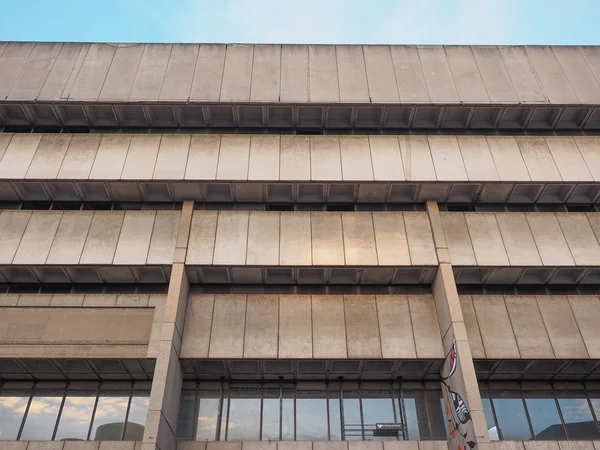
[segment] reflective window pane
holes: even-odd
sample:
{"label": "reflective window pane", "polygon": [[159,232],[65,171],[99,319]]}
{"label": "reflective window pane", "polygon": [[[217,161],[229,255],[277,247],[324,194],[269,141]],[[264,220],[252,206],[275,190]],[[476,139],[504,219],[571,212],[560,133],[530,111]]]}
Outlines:
{"label": "reflective window pane", "polygon": [[328,399],[329,405],[330,427],[330,440],[341,440],[341,420],[340,403],[339,394],[329,394],[330,398]]}
{"label": "reflective window pane", "polygon": [[23,440],[51,440],[53,435],[64,394],[63,392],[44,392],[35,394],[28,409],[24,427],[20,439]]}
{"label": "reflective window pane", "polygon": [[80,391],[75,392],[68,392],[65,401],[61,414],[55,440],[86,440],[88,435],[91,420],[97,393],[96,391]]}
{"label": "reflective window pane", "polygon": [[493,413],[491,403],[488,392],[484,390],[481,394],[484,411],[489,435],[491,440],[499,440],[498,431],[494,420]]}
{"label": "reflective window pane", "polygon": [[432,439],[440,440],[444,440],[448,438],[446,424],[443,399],[442,398],[441,391],[426,390],[425,393],[429,418],[428,418],[432,435]]}
{"label": "reflective window pane", "polygon": [[244,440],[259,440],[259,431],[261,412],[261,406],[260,393],[250,394],[232,392],[229,408],[229,416],[227,436],[227,440],[231,441]]}
{"label": "reflective window pane", "polygon": [[291,391],[285,391],[285,389],[283,393],[282,410],[282,440],[295,440],[294,425],[294,413],[295,409],[294,404],[294,393]]}
{"label": "reflective window pane", "polygon": [[217,424],[219,404],[219,392],[200,391],[198,395],[198,415],[196,431],[196,440],[207,441],[212,441],[216,439]]}
{"label": "reflective window pane", "polygon": [[584,392],[572,391],[574,392],[562,392],[558,394],[558,400],[560,409],[563,416],[569,439],[576,440],[587,440],[598,439],[600,436],[592,415],[589,404]]}
{"label": "reflective window pane", "polygon": [[408,434],[408,439],[413,440],[425,440],[430,439],[430,433],[424,394],[424,391],[404,391],[404,403],[406,419],[406,423]]}
{"label": "reflective window pane", "polygon": [[360,402],[357,392],[348,392],[344,391],[343,394],[344,398],[342,403],[343,407],[343,431],[345,440],[362,440],[362,424],[360,412]]}
{"label": "reflective window pane", "polygon": [[[296,440],[328,440],[327,412],[327,406],[326,399],[322,392],[298,392],[296,400]],[[320,399],[319,395],[323,395]]]}
{"label": "reflective window pane", "polygon": [[141,441],[143,437],[148,409],[149,399],[149,394],[134,393],[132,397],[125,432],[124,440],[129,441]]}
{"label": "reflective window pane", "polygon": [[391,396],[391,392],[387,391],[379,392],[371,392],[367,391],[362,393],[362,403],[364,427],[365,439],[370,440],[396,440],[398,437],[390,434],[386,435],[376,433],[376,424],[381,423],[395,423],[395,419],[393,403]]}
{"label": "reflective window pane", "polygon": [[112,440],[121,440],[124,428],[124,423],[129,401],[129,397],[128,393],[120,392],[101,392],[98,401],[97,407],[94,418],[90,439],[95,441]]}
{"label": "reflective window pane", "polygon": [[263,411],[262,434],[262,440],[279,440],[280,409],[281,404],[278,391],[265,391],[263,401]]}
{"label": "reflective window pane", "polygon": [[194,418],[195,414],[196,392],[194,391],[183,391],[181,397],[177,428],[177,437],[181,440],[192,440],[194,437]]}
{"label": "reflective window pane", "polygon": [[530,417],[536,440],[561,440],[566,439],[564,428],[561,422],[553,392],[545,392],[524,392],[526,404]]}
{"label": "reflective window pane", "polygon": [[16,440],[30,396],[30,392],[13,391],[4,389],[0,396],[0,440]]}
{"label": "reflective window pane", "polygon": [[493,404],[496,412],[496,416],[498,423],[498,432],[501,438],[505,440],[526,440],[531,439],[531,433],[529,427],[526,413],[521,395],[521,392],[491,392]]}

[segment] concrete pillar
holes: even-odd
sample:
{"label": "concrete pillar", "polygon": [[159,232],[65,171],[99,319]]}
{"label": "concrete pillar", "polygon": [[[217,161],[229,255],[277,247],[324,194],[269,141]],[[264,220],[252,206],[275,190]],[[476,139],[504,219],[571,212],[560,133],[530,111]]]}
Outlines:
{"label": "concrete pillar", "polygon": [[[155,331],[160,337],[155,349],[148,349],[156,353],[156,363],[150,396],[148,414],[143,439],[142,450],[176,450],[176,429],[183,376],[179,358],[181,346],[185,316],[189,294],[189,283],[185,268],[185,259],[193,209],[193,201],[186,201],[183,206],[166,302],[162,314],[162,320],[156,317],[153,326],[159,328]],[[157,307],[157,315],[162,313]]]}
{"label": "concrete pillar", "polygon": [[451,263],[437,202],[427,202],[427,209],[433,233],[439,265],[432,287],[443,345],[446,358],[440,374],[442,378],[442,386],[450,435],[448,446],[449,450],[468,450],[475,447],[487,449],[491,447],[486,421],[463,316]]}

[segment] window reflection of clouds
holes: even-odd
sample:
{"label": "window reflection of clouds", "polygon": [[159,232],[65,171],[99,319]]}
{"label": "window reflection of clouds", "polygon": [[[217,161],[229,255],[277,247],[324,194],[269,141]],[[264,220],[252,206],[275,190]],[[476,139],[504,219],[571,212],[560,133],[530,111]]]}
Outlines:
{"label": "window reflection of clouds", "polygon": [[0,397],[0,440],[16,440],[29,399],[29,396],[19,396],[7,393]]}
{"label": "window reflection of clouds", "polygon": [[30,404],[22,433],[20,439],[23,440],[51,440],[57,420],[60,407],[63,398],[62,394],[49,396],[41,394],[33,397]]}
{"label": "window reflection of clouds", "polygon": [[124,440],[131,441],[141,441],[143,438],[143,434],[148,408],[149,400],[149,396],[141,396],[134,394],[131,401]]}
{"label": "window reflection of clouds", "polygon": [[88,393],[69,393],[65,401],[56,435],[55,440],[74,439],[86,440],[88,433],[93,410],[96,398],[96,392],[90,392]]}
{"label": "window reflection of clouds", "polygon": [[90,435],[90,440],[121,440],[126,413],[129,401],[129,396],[125,396],[117,394],[101,393],[98,402],[91,434]]}
{"label": "window reflection of clouds", "polygon": [[570,439],[579,439],[583,440],[596,439],[600,436],[594,422],[592,413],[588,401],[583,392],[566,392],[559,394],[558,400],[559,404],[567,430]]}

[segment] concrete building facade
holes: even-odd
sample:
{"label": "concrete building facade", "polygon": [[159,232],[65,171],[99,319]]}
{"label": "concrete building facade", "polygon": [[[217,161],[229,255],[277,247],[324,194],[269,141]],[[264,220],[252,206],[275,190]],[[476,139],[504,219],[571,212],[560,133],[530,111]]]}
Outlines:
{"label": "concrete building facade", "polygon": [[600,450],[600,47],[497,47],[52,43],[0,42],[0,450],[373,450],[510,449]]}

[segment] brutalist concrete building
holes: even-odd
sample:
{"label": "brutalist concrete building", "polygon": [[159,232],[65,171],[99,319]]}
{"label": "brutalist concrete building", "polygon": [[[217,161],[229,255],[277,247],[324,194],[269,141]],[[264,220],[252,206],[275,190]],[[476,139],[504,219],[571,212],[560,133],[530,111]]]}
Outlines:
{"label": "brutalist concrete building", "polygon": [[439,450],[443,449],[600,450],[600,95],[600,47],[353,46],[58,43],[1,42],[0,47],[0,415],[0,450]]}

